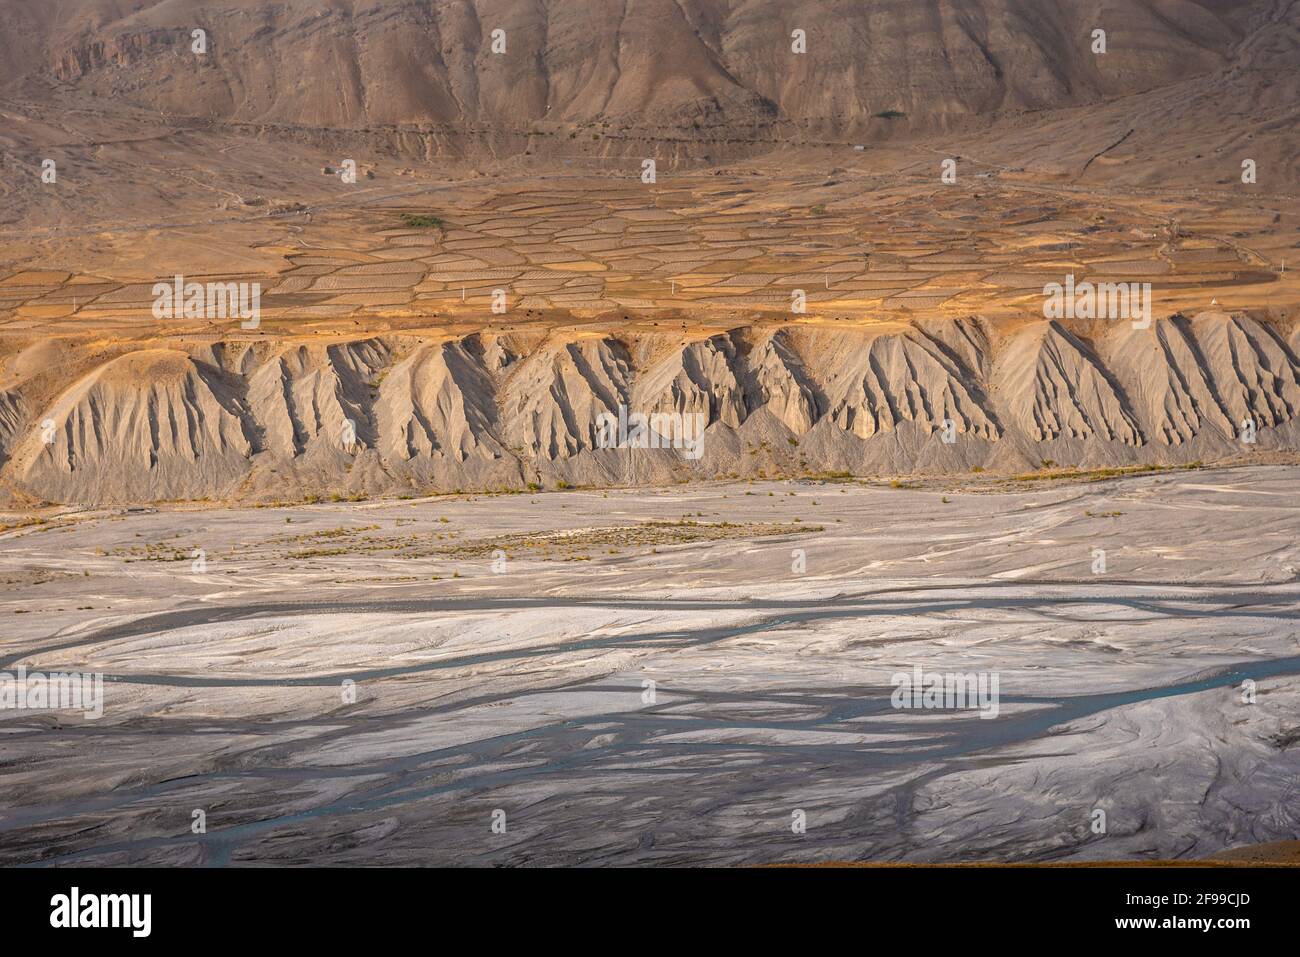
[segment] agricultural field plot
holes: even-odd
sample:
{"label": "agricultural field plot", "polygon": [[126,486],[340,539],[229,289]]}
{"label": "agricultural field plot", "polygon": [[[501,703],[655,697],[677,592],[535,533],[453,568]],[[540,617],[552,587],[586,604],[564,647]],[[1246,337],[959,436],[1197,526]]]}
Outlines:
{"label": "agricultural field plot", "polygon": [[[271,277],[245,273],[196,277],[202,281],[262,283],[262,315],[269,324],[412,319],[535,319],[548,313],[579,321],[611,313],[688,311],[695,316],[807,315],[831,318],[920,318],[949,315],[1022,316],[1040,311],[1044,287],[1072,275],[1077,282],[1150,283],[1156,313],[1203,308],[1214,302],[1240,308],[1285,306],[1286,252],[1295,242],[1268,203],[1208,202],[1184,206],[1165,198],[1078,191],[985,179],[976,192],[841,171],[828,178],[765,176],[759,191],[752,175],[674,175],[655,185],[592,177],[497,183],[465,193],[450,190],[433,205],[324,208],[284,235],[283,269]],[[16,331],[36,324],[54,330],[153,322],[153,284],[67,270],[12,270],[0,280],[0,323]]]}

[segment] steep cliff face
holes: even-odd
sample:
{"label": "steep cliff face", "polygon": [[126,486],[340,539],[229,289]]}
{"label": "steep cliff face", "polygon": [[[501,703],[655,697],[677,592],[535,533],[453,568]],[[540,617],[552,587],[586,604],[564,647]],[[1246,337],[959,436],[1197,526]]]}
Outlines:
{"label": "steep cliff face", "polygon": [[[1156,320],[1144,330],[1125,323],[1081,324],[1037,320],[992,334],[976,319],[846,327],[823,323],[751,326],[691,336],[562,328],[526,336],[479,333],[433,341],[378,337],[327,343],[225,343],[125,351],[49,393],[48,372],[24,380],[18,361],[5,371],[13,383],[0,397],[0,434],[10,452],[0,480],[10,493],[41,500],[94,504],[189,498],[288,499],[343,490],[371,494],[522,487],[527,483],[613,484],[757,474],[800,475],[835,469],[863,474],[958,473],[973,467],[1018,471],[1049,459],[1061,465],[1156,464],[1210,460],[1267,449],[1300,450],[1300,370],[1295,332],[1245,315],[1211,312]],[[602,447],[601,416],[689,416],[706,428],[696,455],[674,448]],[[79,347],[65,346],[71,368]]]}

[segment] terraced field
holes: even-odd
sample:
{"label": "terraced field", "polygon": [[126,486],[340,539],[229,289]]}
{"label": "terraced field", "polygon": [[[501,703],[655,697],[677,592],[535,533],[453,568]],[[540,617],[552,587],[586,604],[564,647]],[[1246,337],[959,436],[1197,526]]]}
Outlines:
{"label": "terraced field", "polygon": [[[1228,192],[1188,208],[1161,198],[1025,185],[987,171],[977,192],[838,168],[829,176],[779,178],[756,168],[751,175],[675,176],[655,185],[611,177],[509,182],[439,196],[435,206],[323,209],[298,221],[286,220],[282,270],[275,276],[239,275],[188,277],[205,281],[261,281],[265,321],[308,325],[323,320],[588,319],[616,312],[653,316],[688,310],[692,317],[795,314],[855,318],[943,314],[1030,315],[1040,312],[1044,286],[1072,274],[1078,282],[1151,282],[1156,312],[1221,306],[1287,308],[1285,260],[1295,230],[1277,230],[1277,203],[1252,203]],[[152,282],[52,271],[13,271],[0,282],[0,319],[8,331],[37,326],[53,330],[152,322]],[[402,221],[420,214],[439,225],[410,228]],[[795,312],[795,290],[802,291],[807,313]],[[493,312],[494,291],[503,290],[504,299]]]}

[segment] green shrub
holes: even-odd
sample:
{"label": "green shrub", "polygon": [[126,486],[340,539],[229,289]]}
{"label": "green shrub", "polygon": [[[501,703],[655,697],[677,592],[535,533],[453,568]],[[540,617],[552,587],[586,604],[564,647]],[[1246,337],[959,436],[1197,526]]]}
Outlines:
{"label": "green shrub", "polygon": [[403,213],[400,218],[405,226],[412,228],[436,228],[442,226],[442,222],[438,217],[425,214]]}

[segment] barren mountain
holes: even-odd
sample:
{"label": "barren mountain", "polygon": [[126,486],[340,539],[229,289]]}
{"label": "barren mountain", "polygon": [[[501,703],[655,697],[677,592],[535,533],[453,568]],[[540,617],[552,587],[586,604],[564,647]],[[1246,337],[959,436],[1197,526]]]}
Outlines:
{"label": "barren mountain", "polygon": [[[558,0],[289,0],[269,4],[260,0],[93,0],[62,8],[34,0],[9,0],[4,4],[5,80],[38,83],[181,116],[327,127],[415,124],[482,124],[505,128],[536,122],[602,122],[631,127],[692,124],[737,125],[781,118],[828,130],[861,128],[886,109],[928,119],[1009,109],[1043,109],[1147,90],[1224,66],[1233,45],[1271,4],[1202,0],[1076,0],[1047,4],[1034,0]],[[1089,53],[1092,30],[1108,28],[1108,60]],[[208,31],[206,54],[191,53],[191,30]],[[806,35],[807,53],[793,53],[791,34],[800,29]]]}
{"label": "barren mountain", "polygon": [[[1057,0],[648,0],[215,0],[86,0],[67,9],[36,0],[5,0],[0,9],[0,84],[16,98],[93,110],[135,108],[156,115],[268,127],[383,133],[408,150],[462,148],[482,138],[494,148],[522,152],[525,143],[560,153],[565,139],[547,143],[557,132],[590,127],[612,137],[684,134],[700,143],[727,137],[872,136],[961,127],[970,118],[1095,104],[1188,81],[1232,67],[1245,72],[1294,57],[1294,44],[1261,35],[1264,29],[1295,30],[1288,0]],[[1105,55],[1092,51],[1096,30],[1105,31]],[[194,53],[193,31],[204,30],[202,53]]]}

